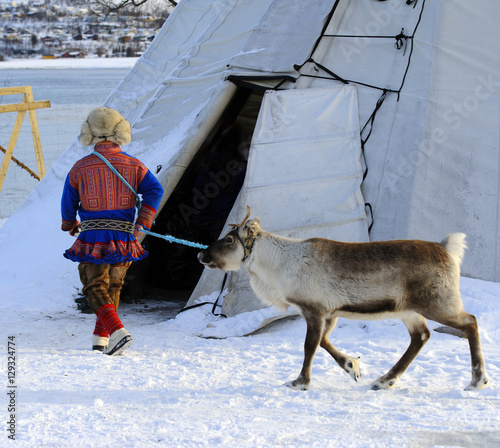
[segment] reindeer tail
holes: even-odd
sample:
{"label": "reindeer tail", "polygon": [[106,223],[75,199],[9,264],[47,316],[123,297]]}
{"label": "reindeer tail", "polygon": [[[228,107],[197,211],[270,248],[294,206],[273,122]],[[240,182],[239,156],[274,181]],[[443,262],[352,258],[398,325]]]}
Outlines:
{"label": "reindeer tail", "polygon": [[460,265],[463,259],[465,250],[467,248],[465,240],[466,235],[463,233],[452,233],[447,236],[441,243],[445,248],[451,257]]}

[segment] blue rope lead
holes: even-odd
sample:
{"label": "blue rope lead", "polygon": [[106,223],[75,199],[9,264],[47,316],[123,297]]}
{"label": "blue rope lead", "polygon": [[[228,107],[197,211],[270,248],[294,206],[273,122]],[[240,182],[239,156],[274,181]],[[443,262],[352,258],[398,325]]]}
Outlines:
{"label": "blue rope lead", "polygon": [[166,240],[170,242],[173,242],[177,243],[196,248],[205,249],[209,246],[205,245],[188,241],[183,239],[179,239],[169,235],[163,235],[149,231],[143,228],[140,228],[139,231],[149,235],[161,238]]}
{"label": "blue rope lead", "polygon": [[[170,242],[174,242],[188,246],[202,249],[206,249],[208,246],[173,237],[168,235],[163,235],[152,232],[145,229],[141,227],[140,231],[146,234],[164,239]],[[101,154],[94,150],[91,154],[95,155],[101,159],[112,171],[130,190],[136,197],[137,203],[136,205],[139,210],[141,207],[141,198],[126,180],[120,174],[114,166]]]}

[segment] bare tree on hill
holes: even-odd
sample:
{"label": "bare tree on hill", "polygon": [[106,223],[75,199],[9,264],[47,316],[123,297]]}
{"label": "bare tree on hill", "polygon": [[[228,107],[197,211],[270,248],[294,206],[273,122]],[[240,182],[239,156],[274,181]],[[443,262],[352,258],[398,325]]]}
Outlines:
{"label": "bare tree on hill", "polygon": [[[107,15],[110,13],[125,9],[140,8],[148,3],[153,3],[153,0],[93,0],[89,1],[81,0],[76,0],[75,3],[88,5],[89,3],[98,6],[102,7],[104,14]],[[167,7],[174,7],[178,5],[178,1],[172,0],[163,0]],[[158,6],[158,2],[155,2],[155,6]]]}

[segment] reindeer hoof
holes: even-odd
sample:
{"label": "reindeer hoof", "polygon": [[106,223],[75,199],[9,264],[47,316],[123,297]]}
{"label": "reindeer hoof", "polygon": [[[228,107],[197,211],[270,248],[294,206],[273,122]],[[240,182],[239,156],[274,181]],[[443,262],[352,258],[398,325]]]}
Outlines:
{"label": "reindeer hoof", "polygon": [[463,390],[467,391],[474,391],[484,389],[490,386],[491,384],[489,377],[486,375],[482,375],[480,379],[478,381],[474,381],[474,380]]}
{"label": "reindeer hoof", "polygon": [[362,375],[361,374],[359,358],[351,358],[346,361],[344,369],[346,370],[346,371],[356,382],[360,380]]}
{"label": "reindeer hoof", "polygon": [[385,379],[382,377],[375,381],[372,385],[371,389],[374,390],[390,389],[390,388],[394,387],[397,382],[397,379],[393,378],[389,379],[390,380]]}
{"label": "reindeer hoof", "polygon": [[292,381],[285,383],[285,387],[286,386],[292,389],[297,390],[303,391],[308,390],[308,384],[305,384],[299,380],[296,380]]}

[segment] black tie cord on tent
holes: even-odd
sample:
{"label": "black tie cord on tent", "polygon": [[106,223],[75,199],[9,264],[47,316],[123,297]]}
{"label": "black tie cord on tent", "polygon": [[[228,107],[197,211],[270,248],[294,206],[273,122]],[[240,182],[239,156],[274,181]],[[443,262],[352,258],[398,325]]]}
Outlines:
{"label": "black tie cord on tent", "polygon": [[310,54],[312,55],[314,54],[322,39],[331,21],[340,2],[340,0],[336,0],[334,5],[332,9],[326,18],[323,28],[320,35],[316,41]]}
{"label": "black tie cord on tent", "polygon": [[[387,90],[384,90],[382,94],[377,101],[376,106],[374,110],[361,130],[360,134],[361,138],[361,149],[364,160],[365,158],[365,145],[371,135],[376,114],[382,105],[385,99],[388,92]],[[363,175],[363,182],[368,174],[368,167],[365,163],[365,167]],[[366,136],[367,137],[363,137],[364,132],[368,125],[370,125],[369,130]]]}
{"label": "black tie cord on tent", "polygon": [[[407,66],[403,77],[401,85],[399,89],[398,98],[399,102],[399,95],[404,85],[406,78],[410,65],[414,47],[414,37],[417,30],[420,24],[422,17],[424,9],[425,4],[425,0],[422,0],[422,5],[417,22],[413,31],[411,38],[410,52],[408,58]],[[408,5],[414,4],[413,8],[415,8],[418,0],[407,0]]]}
{"label": "black tie cord on tent", "polygon": [[404,47],[403,55],[406,55],[407,41],[409,39],[413,39],[413,36],[409,36],[404,34],[404,28],[402,28],[400,33],[394,36],[384,35],[360,35],[338,34],[323,34],[323,37],[340,38],[345,38],[368,39],[395,39],[396,41],[393,47],[398,50],[402,49]]}
{"label": "black tie cord on tent", "polygon": [[[328,16],[320,36],[317,40],[309,57],[302,65],[295,65],[297,71],[305,65],[312,62],[318,68],[330,76],[315,75],[302,73],[299,76],[323,79],[331,79],[342,82],[346,84],[353,83],[380,90],[389,93],[397,93],[397,100],[399,101],[401,92],[404,85],[411,61],[414,45],[414,40],[415,34],[420,24],[426,0],[422,0],[420,13],[414,29],[411,35],[406,34],[404,28],[401,28],[401,32],[397,35],[374,35],[336,34],[327,34],[326,31],[341,0],[337,0]],[[409,40],[410,44],[410,50],[408,56],[407,63],[400,87],[397,90],[369,84],[354,80],[349,80],[336,74],[332,69],[325,66],[314,59],[314,55],[322,39],[326,38],[340,38],[363,39],[395,39],[394,47],[398,50],[403,49],[403,55],[405,57]],[[418,0],[407,0],[406,4],[415,8]]]}
{"label": "black tie cord on tent", "polygon": [[372,227],[374,222],[373,214],[373,210],[371,204],[367,202],[366,204],[365,202],[365,209],[368,208],[370,212],[370,217],[371,221],[368,228],[368,233],[370,233]]}
{"label": "black tie cord on tent", "polygon": [[[360,134],[362,157],[364,161],[363,182],[368,174],[368,167],[366,163],[365,150],[365,146],[371,135],[373,128],[376,115],[386,98],[388,93],[396,93],[398,102],[406,79],[411,62],[414,46],[414,38],[421,21],[425,4],[425,0],[421,1],[421,9],[414,29],[411,35],[406,34],[404,28],[401,28],[401,32],[396,35],[365,35],[343,34],[327,34],[326,32],[340,3],[340,0],[336,0],[335,4],[327,17],[320,36],[316,41],[308,59],[301,65],[294,66],[297,71],[307,64],[313,64],[313,68],[318,74],[311,74],[301,73],[299,76],[322,79],[328,79],[342,82],[344,84],[357,84],[366,87],[382,91],[373,111],[369,118],[361,129]],[[405,57],[409,41],[410,49],[407,58],[407,64],[398,90],[369,84],[354,80],[347,79],[338,75],[330,68],[315,60],[314,55],[323,38],[368,39],[388,39],[395,40],[394,47],[397,51],[402,50]],[[365,206],[370,212],[371,222],[368,228],[368,232],[370,232],[374,223],[373,209],[370,203],[366,203]],[[406,5],[416,7],[419,0],[406,0]],[[327,75],[319,75],[320,70]]]}
{"label": "black tie cord on tent", "polygon": [[376,86],[358,81],[348,80],[341,77],[326,67],[314,60],[315,59],[310,58],[306,63],[311,63],[320,69],[328,74],[330,76],[325,76],[305,74],[302,74],[299,76],[319,79],[334,80],[342,82],[344,84],[356,84],[364,86],[370,88],[383,91],[384,93],[390,92],[398,94],[398,101],[399,97],[400,90],[395,90]]}
{"label": "black tie cord on tent", "polygon": [[217,298],[214,302],[203,302],[199,303],[189,306],[185,307],[178,312],[178,314],[182,313],[182,312],[186,311],[206,305],[213,305],[212,310],[212,314],[219,317],[227,318],[226,314],[221,313],[217,313],[215,312],[217,307],[221,307],[223,306],[218,304],[218,303],[222,295],[227,279],[228,274],[225,272],[221,288]]}

